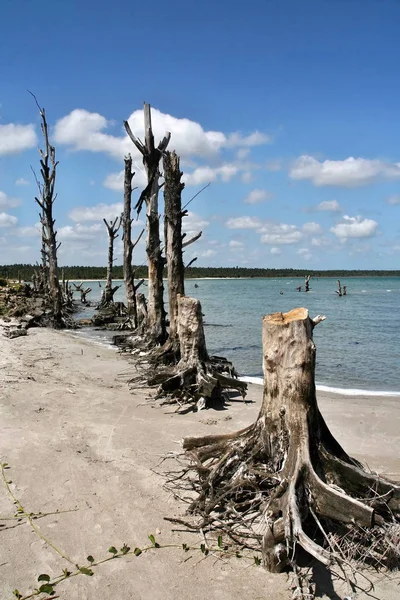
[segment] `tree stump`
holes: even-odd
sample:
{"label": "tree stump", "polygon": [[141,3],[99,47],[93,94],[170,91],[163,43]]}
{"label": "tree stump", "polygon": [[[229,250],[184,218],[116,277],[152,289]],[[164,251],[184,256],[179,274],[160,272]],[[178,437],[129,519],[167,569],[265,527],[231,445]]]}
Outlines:
{"label": "tree stump", "polygon": [[200,528],[213,528],[225,532],[236,542],[248,547],[262,550],[264,565],[269,571],[280,571],[295,564],[299,547],[328,567],[335,563],[342,568],[349,556],[369,562],[400,564],[400,553],[398,540],[400,529],[400,486],[363,470],[361,464],[349,457],[330,432],[317,406],[314,377],[315,373],[315,346],[312,340],[313,327],[325,317],[309,318],[307,309],[299,308],[284,314],[274,313],[263,318],[263,358],[264,384],[263,401],[256,423],[233,434],[184,439],[183,446],[190,461],[187,475],[198,494],[188,510],[199,517],[195,524]]}
{"label": "tree stump", "polygon": [[198,410],[208,407],[214,403],[223,403],[226,398],[225,394],[227,390],[237,390],[244,398],[247,388],[247,384],[237,379],[236,374],[231,363],[223,358],[209,356],[206,347],[201,305],[200,301],[192,297],[178,295],[178,312],[177,327],[180,351],[180,360],[177,365],[161,370],[148,380],[149,385],[161,384],[157,395],[162,404],[176,403],[187,410],[187,405]]}

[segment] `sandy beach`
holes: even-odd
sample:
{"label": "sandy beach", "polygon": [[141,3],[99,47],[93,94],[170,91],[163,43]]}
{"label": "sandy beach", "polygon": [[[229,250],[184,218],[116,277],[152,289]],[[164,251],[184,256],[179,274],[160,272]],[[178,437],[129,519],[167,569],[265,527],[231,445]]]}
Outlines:
{"label": "sandy beach", "polygon": [[[47,541],[43,540],[26,520],[14,520],[15,505],[3,479],[0,484],[0,597],[5,600],[13,598],[13,590],[18,589],[23,596],[33,592],[41,572],[56,577],[66,568],[73,572],[75,565],[90,566],[86,558],[89,554],[97,561],[107,557],[110,546],[120,549],[125,543],[132,548],[149,546],[148,534],[154,534],[161,546],[168,544],[199,546],[204,540],[200,535],[178,530],[163,517],[183,517],[185,507],[163,489],[163,478],[154,471],[162,455],[180,450],[180,441],[184,436],[233,431],[249,424],[257,417],[261,399],[262,386],[250,385],[247,403],[234,401],[223,411],[209,410],[180,416],[165,408],[154,408],[146,399],[148,391],[129,392],[126,380],[134,371],[134,365],[114,350],[92,343],[73,334],[42,329],[31,329],[26,337],[9,340],[0,335],[0,459],[11,467],[5,471],[10,491],[20,502],[26,513],[54,513],[34,520],[35,528]],[[225,559],[211,555],[206,558],[197,550],[185,553],[181,548],[159,548],[136,556],[129,554],[93,568],[94,576],[82,574],[58,584],[54,597],[71,600],[216,599],[289,599],[291,595],[287,575],[273,575],[243,559]],[[349,453],[373,470],[400,481],[400,398],[344,397],[336,394],[318,393],[319,406],[333,434]],[[400,597],[399,575],[374,574],[375,588],[370,595],[361,591],[350,597],[389,600]],[[336,591],[320,588],[320,598],[343,598],[347,593],[341,583],[334,581]],[[360,586],[367,585],[360,576]]]}

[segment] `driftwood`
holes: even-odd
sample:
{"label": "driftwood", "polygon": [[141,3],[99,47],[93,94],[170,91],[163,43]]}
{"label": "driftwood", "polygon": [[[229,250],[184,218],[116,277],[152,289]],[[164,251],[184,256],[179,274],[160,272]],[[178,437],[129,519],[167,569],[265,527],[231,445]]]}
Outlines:
{"label": "driftwood", "polygon": [[342,289],[340,280],[338,280],[338,290],[336,290],[336,292],[340,298],[342,295]]}
{"label": "driftwood", "polygon": [[[349,558],[391,567],[400,564],[400,486],[364,470],[360,463],[348,456],[330,432],[317,406],[314,378],[315,364],[315,347],[312,339],[313,327],[325,317],[310,319],[306,309],[300,307],[285,314],[275,313],[263,318],[263,348],[264,392],[262,405],[256,422],[242,430],[232,434],[183,439],[183,446],[190,462],[185,473],[171,477],[167,485],[175,491],[177,486],[196,491],[196,497],[191,496],[189,511],[196,517],[180,523],[203,530],[215,529],[226,534],[243,546],[262,551],[264,566],[271,571],[281,571],[291,566],[296,570],[300,548],[328,568],[335,565],[346,571]],[[297,598],[313,597],[300,592]]]}
{"label": "driftwood", "polygon": [[160,385],[157,395],[160,404],[178,404],[178,409],[186,410],[191,409],[198,410],[217,404],[223,404],[227,397],[225,393],[229,390],[237,390],[244,398],[247,388],[247,384],[237,379],[236,373],[231,363],[223,358],[209,356],[206,347],[200,300],[185,296],[178,296],[178,331],[180,354],[180,360],[177,365],[160,370],[148,379],[148,385]]}
{"label": "driftwood", "polygon": [[79,291],[81,295],[81,303],[83,304],[87,304],[87,300],[86,297],[92,290],[92,288],[88,287],[87,288],[83,288],[83,284],[82,282],[78,284],[73,283],[74,286],[76,291]]}
{"label": "driftwood", "polygon": [[305,277],[305,292],[309,292],[309,282],[311,277],[312,276],[308,275],[306,276]]}

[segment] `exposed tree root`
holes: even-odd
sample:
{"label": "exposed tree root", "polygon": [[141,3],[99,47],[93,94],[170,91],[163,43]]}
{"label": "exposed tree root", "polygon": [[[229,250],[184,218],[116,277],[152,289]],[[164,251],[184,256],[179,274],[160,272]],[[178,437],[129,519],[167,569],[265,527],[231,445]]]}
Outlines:
{"label": "exposed tree root", "polygon": [[[290,568],[298,572],[300,548],[329,569],[335,564],[349,581],[361,564],[390,568],[400,567],[400,485],[365,471],[357,461],[349,457],[330,433],[317,407],[314,380],[315,349],[312,339],[313,322],[304,308],[283,315],[279,313],[264,318],[264,398],[258,419],[254,424],[233,434],[184,439],[183,446],[189,461],[181,472],[170,474],[166,486],[189,503],[188,512],[193,515],[187,524],[198,529],[224,531],[238,544],[261,550],[265,568],[277,572]],[[298,598],[311,598],[309,591],[302,593],[300,585]]]}

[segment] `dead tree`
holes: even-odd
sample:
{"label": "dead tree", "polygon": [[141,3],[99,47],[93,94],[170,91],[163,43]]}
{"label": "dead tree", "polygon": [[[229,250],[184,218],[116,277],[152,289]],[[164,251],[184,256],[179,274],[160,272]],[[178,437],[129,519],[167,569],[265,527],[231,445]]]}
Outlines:
{"label": "dead tree", "polygon": [[182,172],[180,171],[179,158],[176,153],[166,151],[163,158],[164,176],[165,181],[164,188],[164,228],[165,250],[167,263],[168,283],[169,305],[169,334],[168,343],[173,353],[178,354],[179,350],[178,325],[177,323],[178,311],[178,295],[184,295],[184,269],[182,247],[182,213],[181,194],[185,184],[181,182]]}
{"label": "dead tree", "polygon": [[119,288],[119,286],[112,287],[112,274],[114,258],[114,241],[118,236],[118,232],[120,228],[122,219],[117,217],[114,221],[107,222],[107,220],[103,219],[107,229],[108,237],[108,256],[107,271],[105,291],[101,303],[101,307],[108,306],[113,303],[113,298],[115,293]]}
{"label": "dead tree", "polygon": [[[45,113],[45,109],[40,107],[34,95],[32,94],[38,107],[41,118],[41,129],[44,140],[44,149],[39,149],[40,157],[40,171],[42,180],[41,182],[35,177],[39,192],[39,197],[34,197],[41,210],[40,216],[42,227],[42,266],[44,273],[46,283],[48,287],[48,293],[52,311],[51,316],[51,324],[57,328],[65,326],[62,311],[62,291],[59,283],[57,253],[60,244],[57,243],[57,232],[54,227],[55,223],[53,216],[53,204],[57,197],[55,191],[56,171],[58,163],[55,157],[55,147],[51,145],[49,139],[48,126]],[[46,277],[47,273],[48,267],[48,277]]]}
{"label": "dead tree", "polygon": [[157,373],[148,379],[148,385],[160,385],[156,398],[163,404],[178,404],[178,409],[189,410],[198,410],[217,404],[223,404],[226,398],[226,390],[237,390],[244,398],[247,388],[247,384],[237,379],[237,374],[231,363],[222,357],[209,357],[206,347],[201,305],[200,301],[194,298],[178,295],[177,331],[179,340],[180,360],[176,366],[159,369]]}
{"label": "dead tree", "polygon": [[124,252],[123,269],[127,303],[127,311],[128,317],[132,320],[134,329],[138,327],[138,318],[136,294],[140,286],[143,282],[143,279],[135,286],[135,274],[132,263],[133,250],[140,240],[144,232],[143,229],[134,243],[132,241],[132,228],[131,207],[132,185],[132,179],[134,175],[132,171],[132,157],[129,155],[124,158],[125,163],[124,186],[124,208],[122,216],[123,236]]}
{"label": "dead tree", "polygon": [[305,292],[309,292],[309,281],[311,277],[312,276],[308,275],[306,276],[305,277]]}
{"label": "dead tree", "polygon": [[343,286],[343,296],[347,295],[347,286]]}
{"label": "dead tree", "polygon": [[381,564],[400,561],[398,539],[400,523],[400,486],[364,470],[360,463],[348,456],[330,432],[318,408],[315,389],[315,346],[312,340],[313,328],[326,317],[309,318],[307,309],[299,308],[284,314],[276,313],[263,317],[263,354],[264,388],[263,400],[257,422],[233,434],[184,439],[183,446],[191,463],[186,474],[197,493],[188,510],[196,515],[195,526],[203,530],[215,528],[245,546],[261,550],[265,567],[271,571],[281,571],[289,565],[296,567],[299,547],[327,567],[335,564],[345,570],[349,556]]}
{"label": "dead tree", "polygon": [[154,344],[163,344],[166,339],[166,318],[163,300],[163,270],[165,263],[161,250],[159,227],[158,196],[160,187],[159,180],[160,176],[159,167],[160,160],[168,145],[171,135],[168,131],[162,141],[155,148],[151,120],[151,108],[149,104],[144,103],[145,142],[144,144],[133,134],[127,121],[124,122],[125,129],[130,138],[143,157],[143,163],[145,167],[147,176],[147,184],[140,197],[135,207],[139,215],[144,201],[146,205],[146,227],[147,231],[146,250],[148,261],[148,303],[147,336]]}
{"label": "dead tree", "polygon": [[76,291],[79,291],[81,295],[81,303],[83,304],[87,304],[87,300],[86,297],[92,290],[92,288],[88,287],[87,288],[83,288],[83,284],[82,282],[78,284],[73,283],[74,286]]}
{"label": "dead tree", "polygon": [[342,289],[340,280],[338,280],[338,290],[336,290],[336,292],[340,298],[342,295]]}

